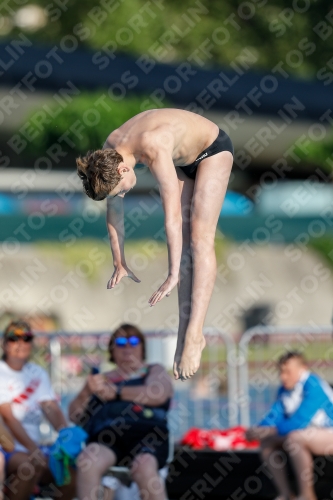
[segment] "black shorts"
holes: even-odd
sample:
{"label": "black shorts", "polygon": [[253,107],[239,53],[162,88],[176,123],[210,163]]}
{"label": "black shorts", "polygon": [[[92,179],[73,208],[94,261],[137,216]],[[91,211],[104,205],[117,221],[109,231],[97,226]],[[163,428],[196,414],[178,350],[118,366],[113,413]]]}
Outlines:
{"label": "black shorts", "polygon": [[230,138],[223,130],[219,129],[219,133],[218,136],[212,144],[198,155],[197,159],[193,163],[189,165],[179,167],[189,178],[195,179],[197,170],[197,167],[201,161],[207,158],[223,151],[229,151],[233,156],[234,152],[233,145]]}
{"label": "black shorts", "polygon": [[142,429],[129,429],[121,436],[109,429],[101,432],[97,435],[89,439],[88,443],[96,442],[105,446],[112,450],[116,454],[117,460],[115,465],[119,466],[130,467],[133,460],[136,455],[144,453],[149,453],[155,456],[158,462],[158,469],[165,467],[169,453],[169,437],[167,428],[163,426],[163,428],[155,428],[146,434],[142,432]]}

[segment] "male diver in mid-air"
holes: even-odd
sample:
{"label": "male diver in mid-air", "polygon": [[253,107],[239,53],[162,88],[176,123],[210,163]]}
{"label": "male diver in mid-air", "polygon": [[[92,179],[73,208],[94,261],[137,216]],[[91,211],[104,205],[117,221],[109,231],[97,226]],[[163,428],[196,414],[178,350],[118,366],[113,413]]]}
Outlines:
{"label": "male diver in mid-air", "polygon": [[233,163],[233,148],[230,138],[211,121],[192,112],[176,109],[157,109],[143,112],[133,117],[109,135],[102,150],[89,152],[83,157],[77,159],[78,174],[82,180],[86,194],[91,198],[98,201],[107,198],[107,223],[114,264],[114,271],[107,287],[112,289],[125,275],[137,282],[140,281],[127,266],[124,253],[123,197],[136,184],[135,165],[139,163],[147,165],[158,183],[165,216],[165,225],[169,262],[168,278],[148,300],[151,306],[162,300],[178,283],[179,321],[178,336],[174,362],[174,377],[183,380],[191,377],[199,368],[201,353],[205,345],[203,327],[216,276],[216,261],[214,243],[216,228]]}

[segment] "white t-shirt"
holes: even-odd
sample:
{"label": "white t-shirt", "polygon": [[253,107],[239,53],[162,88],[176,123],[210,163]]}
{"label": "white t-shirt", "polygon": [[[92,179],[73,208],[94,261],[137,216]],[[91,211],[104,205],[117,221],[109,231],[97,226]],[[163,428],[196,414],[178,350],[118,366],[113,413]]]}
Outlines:
{"label": "white t-shirt", "polygon": [[[38,445],[40,441],[40,433],[39,428],[42,418],[42,411],[39,403],[46,401],[55,400],[56,396],[50,382],[47,372],[41,367],[33,363],[28,362],[24,366],[21,371],[12,370],[5,361],[0,360],[0,405],[6,403],[10,403],[14,417],[19,420],[30,438]],[[25,452],[25,449],[20,443],[16,442],[15,449]]]}

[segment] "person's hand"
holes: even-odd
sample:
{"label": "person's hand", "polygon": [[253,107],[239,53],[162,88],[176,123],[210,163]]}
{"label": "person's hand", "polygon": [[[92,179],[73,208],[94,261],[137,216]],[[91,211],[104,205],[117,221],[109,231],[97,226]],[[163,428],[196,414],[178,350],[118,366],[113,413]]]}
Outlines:
{"label": "person's hand", "polygon": [[102,390],[105,382],[104,375],[100,374],[94,374],[96,375],[89,374],[87,380],[87,386],[91,394],[98,394],[98,392]]}
{"label": "person's hand", "polygon": [[178,281],[178,277],[171,275],[169,275],[165,282],[161,285],[157,291],[153,293],[148,302],[149,302],[150,306],[153,306],[158,302],[162,300],[164,296],[169,296],[173,288],[177,285]]}
{"label": "person's hand", "polygon": [[118,265],[120,266],[115,266],[115,268],[110,280],[108,281],[107,285],[107,289],[111,289],[115,287],[121,280],[124,277],[128,277],[132,279],[134,281],[138,283],[141,282],[135,275],[127,266],[128,265]]}
{"label": "person's hand", "polygon": [[104,401],[115,399],[117,390],[117,386],[114,384],[106,380],[104,375],[100,374],[90,375],[89,374],[87,382],[88,387],[91,393],[95,395],[100,399]]}
{"label": "person's hand", "polygon": [[255,433],[253,428],[251,427],[245,431],[245,437],[247,441],[251,441],[255,440]]}
{"label": "person's hand", "polygon": [[245,432],[245,436],[248,441],[259,440],[275,435],[276,435],[277,431],[275,426],[253,426],[255,427],[251,427]]}
{"label": "person's hand", "polygon": [[98,374],[92,375],[92,374],[88,376],[87,381],[87,385],[90,392],[90,393],[95,395],[99,397],[99,394],[103,391],[105,383],[105,379],[104,375],[100,374]]}
{"label": "person's hand", "polygon": [[103,386],[100,391],[99,390],[98,396],[101,400],[106,401],[114,400],[116,397],[117,390],[117,386],[114,384],[105,380]]}

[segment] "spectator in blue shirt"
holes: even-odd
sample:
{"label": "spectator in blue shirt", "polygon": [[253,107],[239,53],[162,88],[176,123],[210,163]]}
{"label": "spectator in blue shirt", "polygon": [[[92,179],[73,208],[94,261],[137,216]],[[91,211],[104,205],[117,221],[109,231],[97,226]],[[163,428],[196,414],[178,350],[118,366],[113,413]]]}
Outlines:
{"label": "spectator in blue shirt", "polygon": [[288,352],[279,359],[278,366],[280,373],[281,387],[279,388],[276,401],[257,427],[251,428],[247,431],[248,439],[260,439],[262,457],[272,475],[280,496],[278,500],[288,500],[294,497],[287,480],[286,463],[281,450],[286,451],[290,457],[297,478],[299,490],[299,500],[316,500],[313,477],[313,455],[333,455],[333,391],[327,382],[309,371],[304,358],[302,354],[296,351]]}

